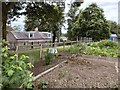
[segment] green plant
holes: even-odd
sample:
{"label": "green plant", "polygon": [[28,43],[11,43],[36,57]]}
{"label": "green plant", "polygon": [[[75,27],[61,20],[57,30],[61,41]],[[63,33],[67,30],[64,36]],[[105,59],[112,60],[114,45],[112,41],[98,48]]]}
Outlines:
{"label": "green plant", "polygon": [[100,48],[118,48],[118,42],[109,40],[103,40],[99,42],[98,45]]}
{"label": "green plant", "polygon": [[69,52],[72,54],[77,54],[81,53],[86,49],[87,45],[84,43],[81,43],[77,44],[73,46],[70,47],[68,51]]}
{"label": "green plant", "polygon": [[79,51],[79,47],[73,46],[71,47],[70,47],[68,51],[72,54],[73,54],[77,53],[78,55]]}
{"label": "green plant", "polygon": [[40,88],[43,89],[43,90],[48,88],[49,86],[49,85],[48,81],[44,80],[39,80],[38,83],[39,86],[40,84]]}
{"label": "green plant", "polygon": [[52,62],[53,62],[54,58],[55,60],[55,55],[54,54],[49,52],[49,48],[46,52],[45,57],[45,64],[48,65]]}
{"label": "green plant", "polygon": [[19,88],[17,87],[26,88],[32,88],[32,72],[27,69],[32,67],[34,66],[30,63],[27,63],[27,61],[29,57],[24,55],[23,56],[22,54],[18,60],[16,60],[17,56],[15,53],[15,55],[11,55],[9,54],[7,44],[4,44],[5,41],[3,41],[2,44],[3,45],[2,52],[2,59],[3,57],[2,64],[2,87],[5,88]]}

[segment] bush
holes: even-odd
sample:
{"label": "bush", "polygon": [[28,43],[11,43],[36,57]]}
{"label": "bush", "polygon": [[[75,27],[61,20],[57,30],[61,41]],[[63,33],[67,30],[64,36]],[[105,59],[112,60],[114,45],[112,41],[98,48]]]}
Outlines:
{"label": "bush", "polygon": [[78,43],[80,44],[77,44],[73,46],[70,47],[68,51],[72,54],[76,54],[83,53],[87,46],[87,45],[83,43]]}
{"label": "bush", "polygon": [[17,87],[26,88],[32,88],[32,75],[31,71],[30,71],[27,69],[32,67],[34,66],[30,63],[26,63],[26,61],[27,61],[29,57],[24,55],[21,55],[19,59],[17,61],[16,59],[17,55],[12,55],[12,56],[8,53],[8,49],[7,45],[4,44],[5,41],[3,41],[2,56],[3,60],[2,61],[2,87],[5,88],[19,88]]}
{"label": "bush", "polygon": [[49,49],[48,49],[45,55],[45,64],[48,65],[52,62],[53,62],[53,61],[55,58],[54,54],[49,52]]}
{"label": "bush", "polygon": [[99,42],[98,45],[100,48],[118,48],[118,43],[115,41],[107,40],[103,40]]}
{"label": "bush", "polygon": [[98,43],[100,42],[91,42],[93,43],[89,43],[88,46],[94,47],[98,47]]}

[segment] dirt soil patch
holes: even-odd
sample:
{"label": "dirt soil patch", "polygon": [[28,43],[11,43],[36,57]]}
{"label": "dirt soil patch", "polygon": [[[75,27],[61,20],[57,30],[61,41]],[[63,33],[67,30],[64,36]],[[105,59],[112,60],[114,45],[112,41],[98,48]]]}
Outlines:
{"label": "dirt soil patch", "polygon": [[[56,56],[56,59],[49,65],[45,65],[45,63],[44,59],[42,59],[38,61],[34,62],[33,66],[34,64],[34,68],[31,69],[31,71],[32,71],[34,76],[36,76],[41,73],[45,71],[46,70],[47,70],[52,67],[62,62],[63,61],[65,60],[63,59],[58,59]],[[58,55],[58,57],[59,57],[59,56]]]}
{"label": "dirt soil patch", "polygon": [[[85,56],[77,55],[68,55],[67,57],[63,55],[64,56],[60,56],[57,63],[58,63],[65,59],[67,62],[61,65],[57,68],[50,72],[40,78],[40,80],[44,80],[49,82],[49,88],[90,88],[94,87],[101,88],[109,88],[107,87],[115,88],[117,86],[118,82],[118,73],[116,72],[116,68],[115,66],[117,62],[117,58],[111,58],[111,59],[104,57]],[[41,68],[38,68],[38,72],[39,70]]]}

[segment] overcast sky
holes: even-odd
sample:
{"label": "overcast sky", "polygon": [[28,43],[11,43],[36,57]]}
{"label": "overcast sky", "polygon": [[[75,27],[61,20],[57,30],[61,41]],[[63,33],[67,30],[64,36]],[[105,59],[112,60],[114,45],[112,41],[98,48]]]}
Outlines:
{"label": "overcast sky", "polygon": [[[116,21],[118,24],[118,3],[120,0],[84,0],[84,2],[81,6],[80,9],[84,9],[89,5],[92,3],[96,3],[98,6],[104,10],[104,14],[107,20],[109,20]],[[21,25],[23,31],[24,29],[24,22],[23,22],[25,17],[24,16],[20,16],[22,17],[17,20],[18,21],[12,22],[12,26],[17,25]],[[66,6],[65,11],[66,13],[69,9],[68,3],[72,2],[70,1],[72,0],[66,0]],[[66,31],[67,30],[63,30],[61,31],[65,33]]]}

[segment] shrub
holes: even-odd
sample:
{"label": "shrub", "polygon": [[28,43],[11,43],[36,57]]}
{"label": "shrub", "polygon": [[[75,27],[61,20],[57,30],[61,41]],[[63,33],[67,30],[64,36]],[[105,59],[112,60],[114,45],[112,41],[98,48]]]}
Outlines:
{"label": "shrub", "polygon": [[83,43],[78,43],[80,44],[77,44],[69,48],[69,52],[72,54],[76,54],[83,53],[87,46],[87,45]]}
{"label": "shrub", "polygon": [[91,42],[93,43],[89,43],[88,46],[94,47],[98,47],[98,43],[100,42]]}
{"label": "shrub", "polygon": [[52,62],[55,58],[54,54],[49,52],[49,49],[48,49],[45,55],[45,64],[48,65]]}
{"label": "shrub", "polygon": [[79,52],[79,47],[73,46],[71,46],[68,51],[69,52],[72,54],[78,54]]}
{"label": "shrub", "polygon": [[16,59],[17,55],[13,55],[11,56],[8,52],[8,48],[5,42],[5,45],[4,42],[6,41],[3,41],[2,56],[3,60],[2,61],[2,87],[5,88],[19,88],[17,87],[26,88],[32,88],[32,75],[31,71],[30,71],[27,69],[32,67],[34,66],[30,63],[26,63],[26,61],[27,61],[29,57],[24,55],[21,55],[19,59],[17,61]]}
{"label": "shrub", "polygon": [[118,48],[118,43],[115,41],[107,40],[103,40],[99,42],[98,45],[100,48]]}

